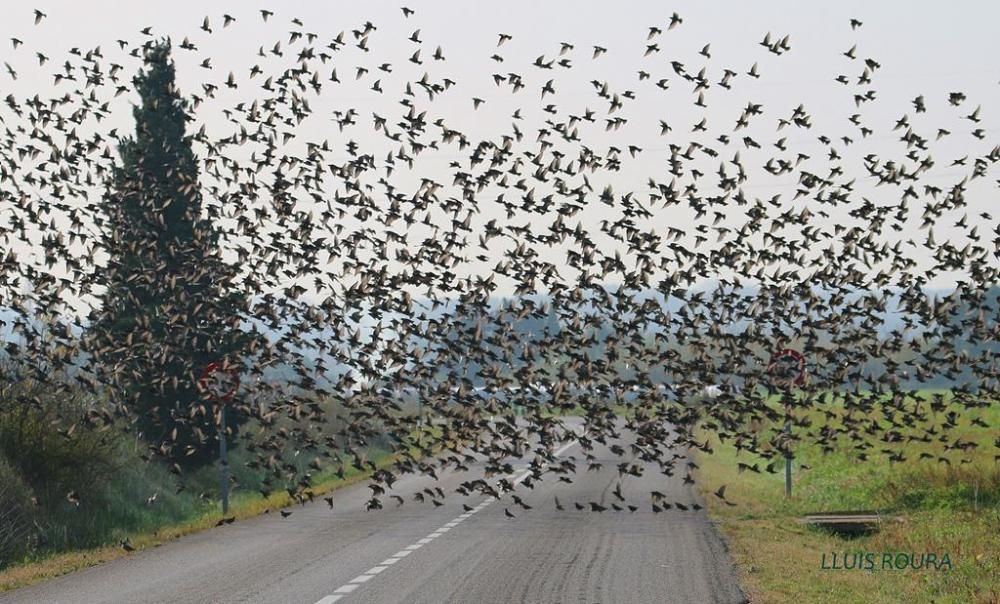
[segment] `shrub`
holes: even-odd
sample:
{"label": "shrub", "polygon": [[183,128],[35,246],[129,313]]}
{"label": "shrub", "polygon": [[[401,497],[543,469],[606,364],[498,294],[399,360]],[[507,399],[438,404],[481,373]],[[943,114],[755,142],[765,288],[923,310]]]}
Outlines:
{"label": "shrub", "polygon": [[32,503],[32,491],[3,456],[0,456],[0,569],[24,555],[31,546],[33,534]]}
{"label": "shrub", "polygon": [[0,453],[20,476],[31,486],[40,500],[62,499],[72,490],[86,489],[109,478],[117,468],[116,449],[122,436],[114,430],[100,431],[84,429],[79,425],[89,404],[81,393],[55,394],[50,387],[28,379],[18,382],[0,393]]}

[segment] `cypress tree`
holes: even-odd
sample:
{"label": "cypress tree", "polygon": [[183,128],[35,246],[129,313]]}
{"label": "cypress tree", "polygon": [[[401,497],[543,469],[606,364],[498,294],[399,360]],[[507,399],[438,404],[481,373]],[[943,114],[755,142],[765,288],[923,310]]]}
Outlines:
{"label": "cypress tree", "polygon": [[[137,125],[134,136],[120,141],[120,162],[110,180],[105,202],[107,219],[106,242],[109,259],[102,281],[106,288],[102,305],[92,317],[89,339],[100,365],[141,435],[155,451],[187,470],[214,461],[217,449],[220,405],[198,390],[198,379],[209,362],[224,362],[240,368],[241,355],[251,338],[239,328],[240,315],[246,311],[246,297],[234,289],[235,268],[221,260],[219,233],[209,218],[204,217],[197,162],[185,127],[190,118],[175,82],[175,71],[168,40],[146,45],[143,69],[133,80],[141,101],[132,111]],[[226,410],[227,435],[231,441],[247,416],[247,407],[232,403]]]}

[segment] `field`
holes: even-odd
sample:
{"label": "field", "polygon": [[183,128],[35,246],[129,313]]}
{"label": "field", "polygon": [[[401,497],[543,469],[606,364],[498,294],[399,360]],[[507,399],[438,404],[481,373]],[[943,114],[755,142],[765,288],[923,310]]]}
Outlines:
{"label": "field", "polygon": [[[1000,466],[994,441],[1000,421],[1000,409],[996,405],[975,411],[990,428],[971,425],[963,418],[948,439],[971,440],[979,445],[966,455],[951,454],[951,465],[938,460],[946,445],[938,441],[907,443],[903,449],[907,460],[891,464],[877,446],[868,452],[868,462],[858,463],[856,450],[844,441],[826,454],[814,443],[799,447],[793,465],[793,497],[784,498],[784,460],[778,460],[778,473],[738,471],[737,461],[764,467],[768,462],[720,443],[716,435],[706,431],[715,452],[697,455],[699,485],[712,517],[726,537],[740,572],[742,586],[753,603],[857,603],[934,602],[943,604],[992,603],[1000,601]],[[880,561],[882,553],[948,554],[951,568],[941,565],[938,570],[834,570],[821,568],[826,553],[828,568],[832,554],[853,556],[856,552],[874,552]],[[875,509],[889,519],[876,534],[850,538],[800,524],[795,520],[809,512]],[[726,484],[725,498],[737,505],[727,505],[712,492]],[[812,412],[811,419],[822,424],[820,412]],[[924,451],[934,457],[920,459]]]}

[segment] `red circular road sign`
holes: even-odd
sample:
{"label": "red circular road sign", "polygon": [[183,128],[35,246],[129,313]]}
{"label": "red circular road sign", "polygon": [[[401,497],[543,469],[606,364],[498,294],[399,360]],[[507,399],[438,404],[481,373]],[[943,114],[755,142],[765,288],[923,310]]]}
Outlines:
{"label": "red circular road sign", "polygon": [[231,399],[234,395],[239,385],[239,376],[234,365],[227,365],[222,362],[210,362],[204,369],[198,381],[200,389],[213,400],[224,401]]}
{"label": "red circular road sign", "polygon": [[784,348],[773,353],[766,371],[771,375],[773,382],[779,385],[789,386],[800,386],[804,384],[806,379],[805,358],[800,352],[790,348]]}

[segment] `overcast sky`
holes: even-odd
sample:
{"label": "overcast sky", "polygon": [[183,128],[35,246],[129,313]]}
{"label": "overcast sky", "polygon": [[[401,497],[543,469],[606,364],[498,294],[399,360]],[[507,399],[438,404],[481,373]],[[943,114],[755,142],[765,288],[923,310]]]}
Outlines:
{"label": "overcast sky", "polygon": [[[944,127],[954,134],[931,145],[938,165],[920,180],[948,188],[970,169],[950,166],[955,157],[984,155],[995,144],[1000,93],[1000,38],[994,33],[1000,18],[1000,2],[881,2],[641,2],[527,1],[483,2],[459,1],[408,2],[415,14],[405,19],[398,2],[195,2],[190,0],[127,2],[66,0],[9,6],[0,25],[0,57],[19,73],[16,82],[0,71],[0,93],[56,95],[67,91],[51,82],[70,48],[102,47],[107,63],[120,62],[129,78],[139,65],[126,52],[147,38],[138,31],[150,25],[155,36],[170,36],[176,45],[187,36],[198,50],[175,52],[182,91],[201,94],[203,81],[221,86],[217,104],[207,103],[197,112],[195,128],[202,122],[221,136],[228,128],[219,108],[243,97],[254,99],[248,71],[257,62],[294,66],[294,58],[256,57],[259,47],[269,51],[278,40],[287,50],[292,29],[317,33],[317,48],[344,30],[347,45],[326,68],[337,68],[342,85],[323,88],[322,118],[308,124],[309,141],[328,138],[343,159],[348,139],[380,157],[393,147],[370,127],[373,111],[394,122],[405,109],[398,104],[402,87],[425,72],[457,83],[430,105],[431,112],[475,141],[510,133],[514,109],[522,109],[526,150],[548,117],[543,105],[554,103],[562,117],[596,109],[598,124],[581,127],[581,137],[593,148],[634,144],[643,150],[616,174],[598,174],[595,182],[644,193],[648,177],[667,183],[667,145],[714,139],[691,133],[691,126],[704,117],[713,133],[728,132],[737,140],[748,132],[765,147],[759,151],[715,144],[723,156],[697,165],[709,176],[739,148],[748,166],[747,195],[763,198],[795,192],[795,175],[772,176],[760,169],[783,135],[790,151],[809,154],[819,174],[829,169],[818,135],[853,137],[857,142],[842,149],[846,178],[858,177],[857,194],[878,200],[880,191],[866,184],[860,158],[870,153],[899,158],[907,151],[891,128],[904,114],[925,137]],[[467,160],[468,153],[449,148],[427,153],[412,173],[395,173],[401,187],[425,177],[451,183],[449,162]],[[611,117],[626,116],[630,123],[616,132],[604,133],[607,103],[596,96],[591,80],[607,81],[614,92],[634,91],[637,98]],[[706,108],[695,107],[692,86],[672,71],[673,60],[682,61],[691,74],[704,67],[712,85],[705,93]],[[969,218],[996,205],[996,174],[970,187]],[[734,134],[731,127],[747,102],[762,104],[764,113],[750,129]],[[813,128],[776,130],[777,120],[789,117],[800,103],[810,113]],[[358,109],[358,125],[341,134],[329,118],[331,110]],[[115,117],[103,125],[131,131],[128,95],[117,101]],[[695,224],[689,211],[656,216],[653,223],[689,229]],[[520,73],[527,88],[516,94],[494,83],[493,74]],[[773,40],[789,35],[791,50],[777,57],[758,44],[769,31]],[[370,36],[368,53],[355,47],[352,32],[367,20],[379,28]],[[539,54],[548,59],[571,58],[572,69],[539,70],[531,65]],[[854,85],[867,57],[881,64],[869,86]],[[875,134],[863,140],[847,118],[857,112]],[[877,89],[877,100],[857,108],[852,95],[868,89]],[[729,91],[716,85],[726,68],[738,72]],[[969,98],[958,109],[947,104],[947,94],[962,90]],[[927,112],[917,116],[910,101],[921,94],[926,98]],[[221,85],[231,70],[242,87],[233,93]],[[554,79],[555,93],[540,102],[539,92],[547,79]],[[604,217],[598,212],[579,217],[594,230]],[[981,105],[979,125],[961,118]],[[675,10],[684,21],[672,31],[666,29]],[[666,138],[659,135],[660,119],[675,128]],[[499,215],[495,208],[483,207],[482,223]],[[664,34],[647,42],[650,26],[662,27]],[[36,7],[48,15],[36,27],[32,10]],[[596,60],[590,57],[595,44],[609,49]],[[951,226],[942,221],[935,234],[947,238]],[[756,61],[761,78],[755,80],[745,73]],[[267,24],[261,19],[260,7],[275,11]],[[406,61],[420,47],[422,66]],[[984,129],[985,141],[969,135],[975,126]],[[852,79],[850,87],[833,81],[841,73]],[[855,62],[841,54],[857,44]],[[644,57],[647,44],[658,43],[659,51]],[[361,79],[354,78],[358,64],[370,70]],[[497,49],[500,31],[513,38]],[[15,51],[8,40],[14,36],[25,42]],[[39,68],[36,51],[52,60]],[[660,78],[668,78],[668,91],[655,87]],[[446,60],[431,59],[439,44]],[[199,30],[208,15],[212,34]],[[484,105],[474,110],[472,97],[486,99]],[[421,45],[407,39],[419,28]],[[392,63],[392,74],[378,70],[382,63]],[[560,43],[575,45],[561,58]],[[224,29],[223,13],[237,19]],[[370,90],[379,79],[385,95]],[[902,233],[921,242],[926,234]],[[198,65],[211,56],[211,71]],[[852,31],[851,17],[864,23]],[[652,77],[640,82],[640,69]],[[708,58],[698,53],[708,43]],[[490,59],[499,52],[503,64]],[[121,51],[116,40],[129,42]]]}

